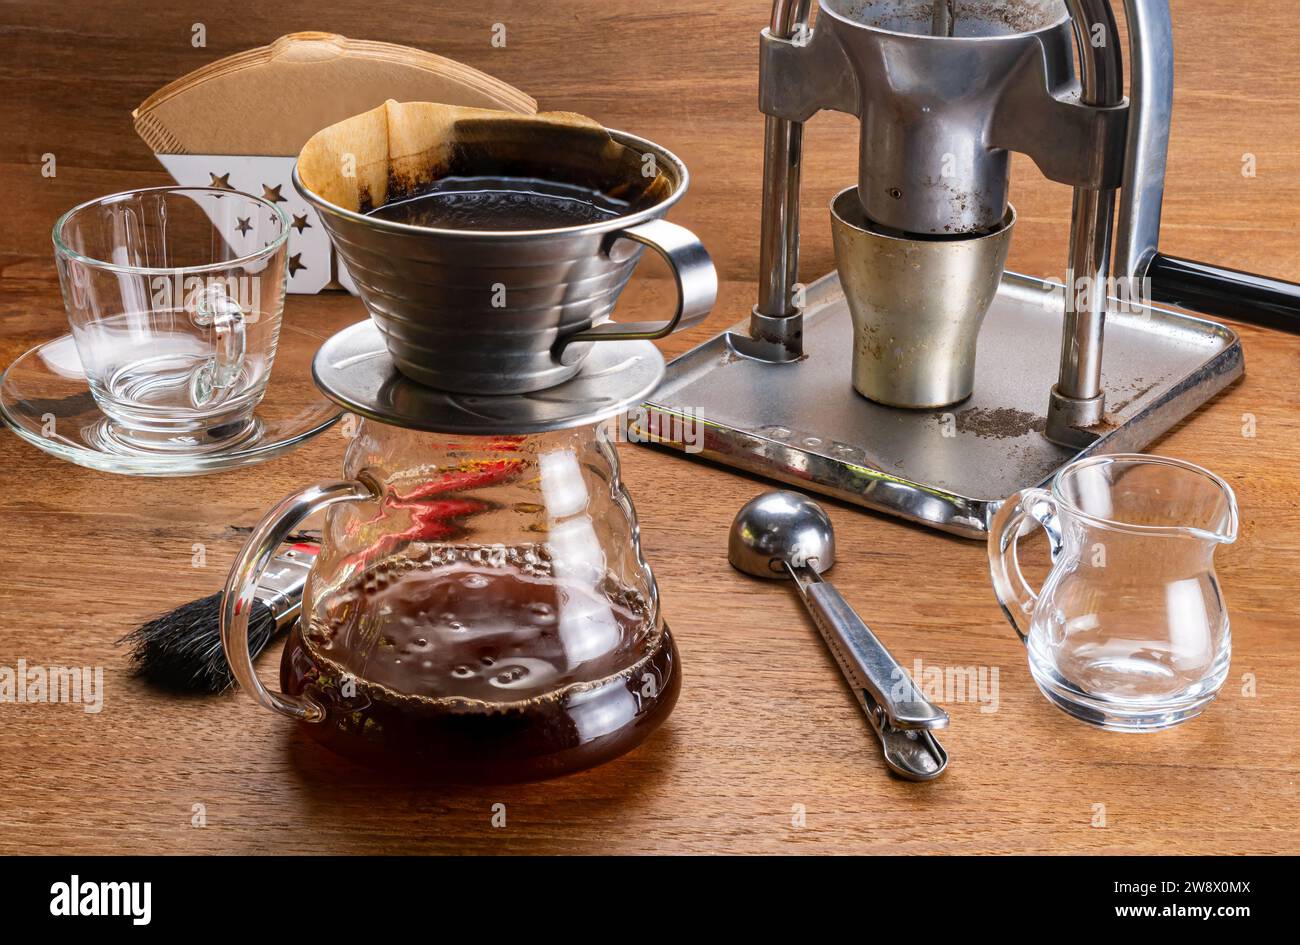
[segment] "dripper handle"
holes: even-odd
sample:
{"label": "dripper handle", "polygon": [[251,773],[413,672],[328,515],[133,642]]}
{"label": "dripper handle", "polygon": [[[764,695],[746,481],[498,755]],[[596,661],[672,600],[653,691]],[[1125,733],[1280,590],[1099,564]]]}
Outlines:
{"label": "dripper handle", "polygon": [[642,244],[659,253],[669,265],[677,285],[678,299],[675,314],[665,322],[605,322],[563,338],[565,344],[581,341],[640,340],[658,339],[698,323],[708,315],[716,301],[718,288],[717,274],[709,254],[697,236],[686,228],[662,219],[654,219],[630,226],[613,234],[614,240],[625,238]]}
{"label": "dripper handle", "polygon": [[1023,643],[1027,643],[1034,612],[1038,601],[1038,594],[1030,587],[1019,566],[1017,556],[1017,543],[1026,520],[1032,519],[1042,525],[1048,537],[1051,556],[1054,562],[1063,546],[1055,501],[1049,491],[1033,487],[1017,493],[1003,502],[990,525],[988,543],[989,566],[994,592],[1004,613]]}
{"label": "dripper handle", "polygon": [[373,499],[378,497],[376,490],[360,480],[343,480],[314,484],[289,495],[269,511],[253,530],[231,568],[224,592],[220,617],[221,646],[238,685],[265,707],[295,719],[312,722],[321,720],[324,715],[322,708],[310,700],[268,690],[261,682],[254,667],[248,643],[248,622],[260,577],[279,547],[293,530],[310,515],[341,502]]}

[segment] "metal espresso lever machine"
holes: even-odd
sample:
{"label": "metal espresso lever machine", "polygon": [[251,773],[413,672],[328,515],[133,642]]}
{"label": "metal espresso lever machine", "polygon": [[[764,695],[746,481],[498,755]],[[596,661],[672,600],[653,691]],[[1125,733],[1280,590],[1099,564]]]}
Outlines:
{"label": "metal espresso lever machine", "polygon": [[[1164,256],[1157,249],[1173,88],[1172,30],[1167,0],[1125,0],[1130,95],[1124,96],[1124,54],[1110,0],[819,0],[816,23],[809,27],[810,0],[775,0],[770,27],[762,32],[759,100],[766,117],[759,298],[749,319],[675,360],[638,422],[647,438],[760,474],[969,537],[981,537],[1003,497],[1046,481],[1076,456],[1141,449],[1243,373],[1241,342],[1231,328],[1152,305],[1161,302],[1300,331],[1300,285]],[[838,270],[805,287],[797,281],[803,124],[822,109],[848,112],[861,121],[857,183],[836,195],[829,212]],[[1016,217],[1008,198],[1011,151],[1027,154],[1047,178],[1074,188],[1066,286],[1003,271]],[[703,439],[675,435],[693,424]]]}

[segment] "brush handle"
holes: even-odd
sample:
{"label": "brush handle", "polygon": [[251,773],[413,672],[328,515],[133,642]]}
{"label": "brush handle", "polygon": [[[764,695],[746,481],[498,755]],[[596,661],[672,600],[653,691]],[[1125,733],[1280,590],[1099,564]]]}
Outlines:
{"label": "brush handle", "polygon": [[314,544],[295,543],[276,555],[258,582],[257,598],[270,610],[277,634],[293,623],[299,615],[306,581],[320,548]]}
{"label": "brush handle", "polygon": [[342,502],[378,499],[377,490],[359,480],[343,480],[316,484],[289,495],[269,511],[253,530],[231,568],[225,589],[221,612],[221,641],[227,660],[238,683],[265,707],[295,719],[313,722],[322,720],[324,714],[322,708],[310,700],[269,690],[262,684],[255,671],[249,646],[248,622],[262,575],[278,549],[294,528],[310,515]]}

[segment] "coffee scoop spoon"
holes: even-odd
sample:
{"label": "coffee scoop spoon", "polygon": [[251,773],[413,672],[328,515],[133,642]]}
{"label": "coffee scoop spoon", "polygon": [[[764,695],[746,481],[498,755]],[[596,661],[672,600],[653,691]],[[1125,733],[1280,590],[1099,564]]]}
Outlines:
{"label": "coffee scoop spoon", "polygon": [[835,588],[820,576],[834,565],[835,553],[833,528],[825,511],[808,497],[792,491],[770,491],[752,499],[737,514],[730,529],[728,555],[730,564],[742,572],[764,578],[793,579],[801,598],[879,738],[887,766],[902,778],[920,781],[934,779],[944,772],[949,758],[931,730],[948,726],[948,714],[925,698],[904,669]]}

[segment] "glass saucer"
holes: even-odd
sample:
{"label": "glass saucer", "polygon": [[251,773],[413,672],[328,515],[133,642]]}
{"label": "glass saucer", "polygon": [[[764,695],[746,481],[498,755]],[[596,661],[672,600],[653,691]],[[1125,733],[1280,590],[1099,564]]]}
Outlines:
{"label": "glass saucer", "polygon": [[[159,477],[196,475],[248,466],[281,455],[333,425],[343,415],[338,406],[322,395],[312,382],[311,363],[317,349],[333,328],[315,306],[288,304],[284,314],[272,376],[248,433],[215,449],[196,445],[193,451],[148,451],[131,448],[116,437],[91,396],[71,334],[66,334],[33,348],[14,361],[0,378],[0,416],[18,436],[46,452],[81,466],[113,473]],[[337,320],[343,325],[356,319],[355,308],[349,307],[348,316]]]}

